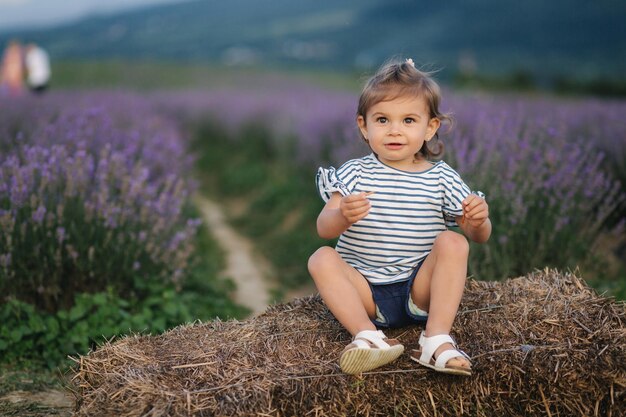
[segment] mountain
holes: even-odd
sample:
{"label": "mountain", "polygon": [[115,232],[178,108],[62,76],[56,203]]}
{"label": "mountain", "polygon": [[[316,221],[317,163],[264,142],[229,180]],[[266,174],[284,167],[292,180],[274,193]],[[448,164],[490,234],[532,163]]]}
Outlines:
{"label": "mountain", "polygon": [[450,0],[443,2],[416,0],[204,0],[149,7],[107,16],[96,16],[50,29],[0,34],[2,45],[11,37],[40,43],[57,59],[129,58],[221,63],[233,65],[250,65],[350,69],[371,69],[393,55],[408,57],[446,73],[473,72],[493,75],[526,72],[538,77],[560,76],[587,78],[602,76],[623,78],[626,66],[626,2],[619,0],[526,0],[522,2],[506,2],[495,0]]}

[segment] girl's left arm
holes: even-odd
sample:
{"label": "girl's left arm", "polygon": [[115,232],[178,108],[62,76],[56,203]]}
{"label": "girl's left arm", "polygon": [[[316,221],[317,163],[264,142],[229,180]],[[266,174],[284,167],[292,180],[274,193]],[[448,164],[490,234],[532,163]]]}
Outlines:
{"label": "girl's left arm", "polygon": [[463,202],[463,215],[455,218],[463,232],[469,239],[478,243],[485,243],[489,238],[491,234],[492,228],[491,222],[489,218],[489,208],[487,202],[482,198],[474,194],[470,194]]}

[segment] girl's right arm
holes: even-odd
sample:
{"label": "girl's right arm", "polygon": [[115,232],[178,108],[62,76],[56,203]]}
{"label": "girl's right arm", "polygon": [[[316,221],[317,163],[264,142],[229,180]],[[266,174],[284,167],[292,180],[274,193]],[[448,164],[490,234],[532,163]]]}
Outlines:
{"label": "girl's right arm", "polygon": [[357,221],[367,216],[370,208],[370,203],[368,197],[371,193],[362,193],[345,196],[335,192],[328,201],[319,215],[317,221],[317,230],[320,237],[326,239],[332,239],[337,237]]}

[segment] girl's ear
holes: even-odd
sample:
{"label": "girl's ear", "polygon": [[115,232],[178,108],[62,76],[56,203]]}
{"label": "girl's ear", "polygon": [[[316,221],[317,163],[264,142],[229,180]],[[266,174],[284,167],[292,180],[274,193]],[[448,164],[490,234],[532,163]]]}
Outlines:
{"label": "girl's ear", "polygon": [[429,120],[427,128],[425,141],[430,141],[434,136],[439,128],[441,124],[441,122],[438,118],[434,117]]}
{"label": "girl's ear", "polygon": [[362,135],[365,140],[367,141],[367,128],[365,120],[363,116],[362,115],[358,115],[357,118],[357,124]]}

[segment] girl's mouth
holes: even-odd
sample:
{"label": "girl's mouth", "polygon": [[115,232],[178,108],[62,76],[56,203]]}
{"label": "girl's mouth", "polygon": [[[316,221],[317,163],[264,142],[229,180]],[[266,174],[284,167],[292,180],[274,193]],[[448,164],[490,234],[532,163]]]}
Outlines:
{"label": "girl's mouth", "polygon": [[387,149],[393,150],[397,150],[403,147],[404,145],[400,143],[388,143],[384,145]]}

